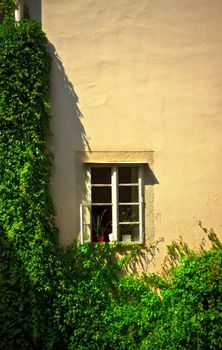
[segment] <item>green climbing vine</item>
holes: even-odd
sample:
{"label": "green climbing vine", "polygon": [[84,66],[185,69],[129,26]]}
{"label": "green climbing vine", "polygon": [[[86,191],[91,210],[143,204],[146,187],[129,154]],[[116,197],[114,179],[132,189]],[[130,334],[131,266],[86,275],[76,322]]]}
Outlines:
{"label": "green climbing vine", "polygon": [[[46,141],[49,131],[49,82],[50,58],[47,52],[47,40],[38,24],[30,21],[15,22],[9,19],[0,26],[0,213],[1,285],[0,291],[1,297],[0,313],[3,317],[1,331],[1,348],[30,349],[30,338],[34,345],[47,330],[50,319],[50,308],[42,307],[52,295],[52,285],[61,271],[56,245],[57,231],[53,223],[54,211],[48,188],[50,156],[46,151]],[[42,322],[43,328],[38,327]],[[18,336],[18,329],[22,336]],[[24,334],[30,335],[26,338]]]}
{"label": "green climbing vine", "polygon": [[6,16],[12,16],[14,15],[14,11],[16,7],[18,4],[18,0],[0,0],[0,9],[1,9],[5,12]]}

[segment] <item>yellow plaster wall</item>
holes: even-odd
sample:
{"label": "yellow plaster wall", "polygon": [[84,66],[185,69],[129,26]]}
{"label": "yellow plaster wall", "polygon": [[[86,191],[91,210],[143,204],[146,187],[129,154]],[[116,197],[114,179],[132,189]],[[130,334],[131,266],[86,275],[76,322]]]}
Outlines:
{"label": "yellow plaster wall", "polygon": [[42,24],[50,43],[50,51],[53,58],[52,81],[52,98],[53,114],[52,125],[54,136],[50,145],[55,154],[54,168],[52,182],[52,190],[58,213],[57,221],[61,231],[61,241],[64,245],[70,242],[78,230],[78,194],[76,182],[78,170],[74,156],[75,151],[154,151],[153,171],[160,184],[154,185],[154,225],[156,238],[164,235],[165,243],[181,235],[197,247],[201,239],[201,232],[195,221],[202,220],[205,226],[213,227],[221,233],[222,167],[222,102],[222,0],[111,0],[44,0],[42,4]]}

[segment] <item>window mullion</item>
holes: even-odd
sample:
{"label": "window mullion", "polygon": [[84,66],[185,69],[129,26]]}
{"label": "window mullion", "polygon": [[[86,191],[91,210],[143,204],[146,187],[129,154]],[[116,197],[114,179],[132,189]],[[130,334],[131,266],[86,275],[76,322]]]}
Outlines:
{"label": "window mullion", "polygon": [[113,239],[116,240],[117,240],[118,236],[118,171],[117,171],[118,169],[116,165],[115,164],[112,168],[112,227]]}

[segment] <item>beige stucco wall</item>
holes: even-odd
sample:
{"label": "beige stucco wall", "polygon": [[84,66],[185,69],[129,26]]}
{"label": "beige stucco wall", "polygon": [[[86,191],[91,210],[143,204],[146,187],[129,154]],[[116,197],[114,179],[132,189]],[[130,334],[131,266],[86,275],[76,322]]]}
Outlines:
{"label": "beige stucco wall", "polygon": [[44,0],[42,4],[42,24],[50,43],[50,49],[53,59],[53,66],[51,78],[52,86],[51,94],[53,111],[52,127],[54,135],[50,143],[55,155],[52,183],[52,191],[57,210],[57,223],[60,228],[62,244],[70,243],[78,232],[79,218],[78,165],[75,161],[75,151],[154,151],[153,171],[159,183],[154,186],[154,203],[153,214],[155,237],[165,236],[165,244],[180,235],[197,247],[202,237],[197,221],[201,219],[205,226],[214,228],[221,233],[222,169],[222,112],[222,0],[111,0]]}

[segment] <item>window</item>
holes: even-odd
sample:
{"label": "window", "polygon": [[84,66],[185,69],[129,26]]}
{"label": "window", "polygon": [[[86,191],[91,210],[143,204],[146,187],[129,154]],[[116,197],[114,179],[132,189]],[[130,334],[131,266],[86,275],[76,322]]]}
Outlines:
{"label": "window", "polygon": [[87,167],[89,203],[83,207],[83,211],[82,228],[84,236],[84,240],[95,242],[102,241],[109,242],[113,240],[123,242],[130,242],[143,243],[143,165],[139,164],[127,164],[123,165],[116,164],[114,165],[106,164],[97,165],[93,164]]}

